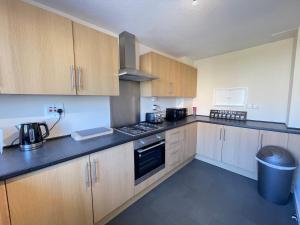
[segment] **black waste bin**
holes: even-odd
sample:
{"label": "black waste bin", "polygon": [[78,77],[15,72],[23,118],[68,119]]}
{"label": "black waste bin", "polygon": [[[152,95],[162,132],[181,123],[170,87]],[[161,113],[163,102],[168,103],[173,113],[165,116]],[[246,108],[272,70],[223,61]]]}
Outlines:
{"label": "black waste bin", "polygon": [[294,158],[291,153],[287,150],[283,148],[276,146],[267,146],[260,149],[256,156],[256,160],[258,161],[258,193],[266,199],[274,203],[284,205],[289,201],[294,170],[296,169],[296,162]]}

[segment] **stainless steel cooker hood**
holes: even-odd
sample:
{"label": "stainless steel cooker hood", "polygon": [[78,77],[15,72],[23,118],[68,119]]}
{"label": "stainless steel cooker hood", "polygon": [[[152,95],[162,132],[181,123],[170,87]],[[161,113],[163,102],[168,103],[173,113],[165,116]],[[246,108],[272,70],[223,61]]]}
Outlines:
{"label": "stainless steel cooker hood", "polygon": [[120,60],[120,64],[119,79],[122,80],[135,81],[139,82],[142,81],[150,81],[148,80],[158,79],[158,77],[156,77],[150,74],[148,74],[136,69],[136,60],[135,39],[135,35],[132,34],[128,32],[124,31],[119,36],[119,42]]}

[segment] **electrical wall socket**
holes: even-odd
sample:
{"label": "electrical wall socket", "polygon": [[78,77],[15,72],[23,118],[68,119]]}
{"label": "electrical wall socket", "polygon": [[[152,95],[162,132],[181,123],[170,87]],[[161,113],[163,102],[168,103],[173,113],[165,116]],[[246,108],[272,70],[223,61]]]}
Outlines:
{"label": "electrical wall socket", "polygon": [[62,117],[64,117],[65,113],[64,104],[62,103],[57,103],[53,104],[46,104],[44,107],[44,113],[47,118],[59,118],[59,114],[57,112],[58,109],[62,109],[63,110]]}

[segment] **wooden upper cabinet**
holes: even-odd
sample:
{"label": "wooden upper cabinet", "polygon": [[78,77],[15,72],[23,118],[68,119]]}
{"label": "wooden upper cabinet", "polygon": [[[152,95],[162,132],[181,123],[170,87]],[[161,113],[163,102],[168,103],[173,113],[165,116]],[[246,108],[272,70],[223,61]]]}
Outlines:
{"label": "wooden upper cabinet", "polygon": [[223,141],[222,158],[222,162],[235,166],[253,173],[256,172],[257,168],[256,158],[256,154],[258,150],[259,142],[259,130],[250,129],[235,127],[224,126],[223,131]]}
{"label": "wooden upper cabinet", "polygon": [[8,207],[6,193],[6,191],[4,183],[0,182],[0,225],[9,225],[10,223]]}
{"label": "wooden upper cabinet", "polygon": [[122,145],[96,153],[95,153],[90,156],[92,167],[91,166],[92,176],[92,184],[93,202],[94,222],[96,223],[100,221],[107,215],[122,205],[134,195],[134,155],[133,142]]}
{"label": "wooden upper cabinet", "polygon": [[106,95],[108,96],[119,95],[119,79],[118,75],[119,67],[119,62],[118,39],[109,35],[103,33],[79,24],[73,22],[74,48],[77,84],[77,95]]}
{"label": "wooden upper cabinet", "polygon": [[196,97],[197,75],[197,70],[190,66],[184,64],[177,61],[153,52],[151,52],[144,55],[140,56],[140,69],[145,72],[149,73],[159,78],[155,80],[144,82],[141,83],[141,95],[144,96],[174,97]]}
{"label": "wooden upper cabinet", "polygon": [[7,181],[7,192],[12,225],[14,225],[87,225],[93,225],[93,219],[91,187],[89,156],[81,158],[64,163],[39,171],[26,175],[12,179]]}
{"label": "wooden upper cabinet", "polygon": [[0,93],[5,94],[46,94],[75,95],[76,92],[70,68],[74,63],[72,28],[72,21],[28,4],[18,0],[1,0],[0,5]]}

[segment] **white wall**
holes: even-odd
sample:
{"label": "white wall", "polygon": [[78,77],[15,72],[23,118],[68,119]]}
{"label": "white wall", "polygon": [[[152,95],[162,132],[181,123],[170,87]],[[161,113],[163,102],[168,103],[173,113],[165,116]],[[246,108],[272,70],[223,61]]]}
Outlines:
{"label": "white wall", "polygon": [[296,47],[296,51],[293,74],[293,80],[291,94],[290,108],[289,113],[290,111],[288,125],[289,127],[300,128],[300,29],[299,27]]}
{"label": "white wall", "polygon": [[0,104],[1,108],[0,113],[0,129],[4,129],[4,144],[8,146],[11,142],[18,134],[17,130],[14,126],[25,122],[42,121],[46,121],[50,127],[57,119],[44,116],[44,104],[63,103],[65,108],[65,115],[61,121],[53,130],[51,133],[51,137],[66,135],[70,134],[73,131],[103,126],[108,127],[110,126],[110,114],[109,97],[96,97],[74,96],[34,96],[30,95],[26,96],[16,95],[0,95]]}
{"label": "white wall", "polygon": [[248,110],[248,119],[281,122],[286,122],[288,103],[293,49],[293,38],[288,39],[259,46],[226,54],[197,61],[196,64],[198,68],[198,77],[197,96],[193,104],[198,107],[199,114],[205,115],[209,115],[210,109],[214,108],[219,109],[213,106],[213,97],[214,88],[248,87],[248,105],[257,105],[258,109],[250,109],[246,107],[227,108],[235,110]]}

